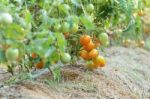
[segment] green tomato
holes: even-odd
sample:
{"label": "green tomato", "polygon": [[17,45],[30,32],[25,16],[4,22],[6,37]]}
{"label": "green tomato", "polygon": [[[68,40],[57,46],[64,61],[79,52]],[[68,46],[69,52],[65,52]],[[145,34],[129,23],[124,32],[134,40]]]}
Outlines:
{"label": "green tomato", "polygon": [[78,31],[78,24],[76,24],[74,23],[71,28],[71,32],[74,33]]}
{"label": "green tomato", "polygon": [[70,27],[69,23],[65,22],[64,22],[61,27],[61,31],[64,32],[69,32],[70,28]]}
{"label": "green tomato", "polygon": [[12,16],[8,13],[4,12],[6,13],[0,13],[0,23],[9,24],[10,24],[14,21],[13,20]]}
{"label": "green tomato", "polygon": [[17,59],[19,55],[19,50],[15,48],[9,48],[8,50],[7,48],[5,55],[6,55],[6,59],[10,61],[13,61]]}
{"label": "green tomato", "polygon": [[107,33],[102,33],[98,35],[98,37],[100,41],[102,44],[103,45],[105,46],[109,44],[109,40],[108,35]]}
{"label": "green tomato", "polygon": [[59,24],[55,24],[54,26],[54,30],[55,32],[59,32],[61,28],[61,25]]}
{"label": "green tomato", "polygon": [[90,12],[94,11],[94,5],[92,4],[88,4],[86,7],[87,11]]}
{"label": "green tomato", "polygon": [[69,53],[63,53],[61,56],[61,62],[64,63],[69,63],[71,61],[71,57]]}

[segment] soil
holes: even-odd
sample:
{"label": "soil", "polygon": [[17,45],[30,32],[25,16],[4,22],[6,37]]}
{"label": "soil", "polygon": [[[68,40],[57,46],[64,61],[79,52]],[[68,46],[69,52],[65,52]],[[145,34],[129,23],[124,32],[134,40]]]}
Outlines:
{"label": "soil", "polygon": [[103,54],[107,61],[107,64],[105,68],[100,68],[94,71],[87,71],[84,65],[82,64],[76,65],[78,66],[73,66],[67,65],[62,68],[62,76],[63,80],[58,83],[47,79],[51,77],[50,76],[47,72],[35,80],[28,80],[15,84],[7,85],[3,82],[10,78],[10,74],[6,73],[4,69],[0,69],[0,99],[150,99],[150,52],[140,48],[135,48],[113,47],[109,47],[111,48],[107,48]]}

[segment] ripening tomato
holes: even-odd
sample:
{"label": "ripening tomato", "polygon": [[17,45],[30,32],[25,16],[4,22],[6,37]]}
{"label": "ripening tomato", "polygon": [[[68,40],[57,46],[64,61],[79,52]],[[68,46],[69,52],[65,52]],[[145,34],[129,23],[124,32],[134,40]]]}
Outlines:
{"label": "ripening tomato", "polygon": [[0,13],[0,23],[9,24],[10,24],[14,21],[13,20],[12,16],[8,13],[4,12],[5,13]]}
{"label": "ripening tomato", "polygon": [[108,34],[106,33],[102,33],[98,35],[98,37],[102,45],[107,46],[108,43],[109,45],[109,41]]}
{"label": "ripening tomato", "polygon": [[96,58],[97,57],[99,53],[98,54],[98,50],[94,49],[92,49],[88,54],[90,58]]}
{"label": "ripening tomato", "polygon": [[88,42],[88,44],[83,46],[86,51],[90,51],[95,48],[95,45],[91,40],[89,44]]}
{"label": "ripening tomato", "polygon": [[88,45],[90,43],[91,39],[92,38],[88,35],[82,35],[80,38],[80,44],[84,45]]}
{"label": "ripening tomato", "polygon": [[71,57],[69,53],[63,53],[61,56],[61,62],[64,63],[69,63],[71,61]]}
{"label": "ripening tomato", "polygon": [[127,39],[123,40],[123,44],[126,48],[127,47],[131,44],[131,40],[130,39]]}
{"label": "ripening tomato", "polygon": [[105,57],[99,56],[93,60],[93,62],[95,66],[104,67],[106,63],[106,60],[103,58]]}
{"label": "ripening tomato", "polygon": [[68,22],[64,22],[63,24],[62,22],[61,31],[64,32],[69,32],[70,28],[70,26]]}
{"label": "ripening tomato", "polygon": [[94,65],[95,64],[91,61],[90,61],[86,63],[88,70],[93,70],[98,68],[98,66]]}
{"label": "ripening tomato", "polygon": [[69,37],[69,32],[64,32],[63,34],[66,39]]}
{"label": "ripening tomato", "polygon": [[90,12],[94,11],[94,5],[92,4],[88,4],[86,7],[87,11]]}
{"label": "ripening tomato", "polygon": [[78,24],[74,23],[72,26],[70,31],[73,33],[77,32],[78,30]]}
{"label": "ripening tomato", "polygon": [[141,9],[138,13],[139,17],[140,15],[141,17],[145,15],[144,11],[142,10]]}
{"label": "ripening tomato", "polygon": [[80,56],[81,57],[86,60],[89,60],[91,58],[88,56],[88,52],[86,50],[82,50],[79,52]]}
{"label": "ripening tomato", "polygon": [[59,32],[61,28],[61,25],[59,24],[55,24],[54,26],[54,30],[55,32]]}
{"label": "ripening tomato", "polygon": [[36,68],[38,69],[42,69],[44,66],[44,62],[42,60],[36,64],[35,65]]}
{"label": "ripening tomato", "polygon": [[145,42],[142,40],[141,39],[138,43],[139,48],[140,47],[144,47],[145,46]]}
{"label": "ripening tomato", "polygon": [[16,48],[8,48],[6,51],[5,55],[6,55],[7,60],[12,61],[16,60],[19,56],[19,50]]}
{"label": "ripening tomato", "polygon": [[19,56],[19,52],[18,49],[7,49],[5,54],[8,61],[13,61],[17,60]]}
{"label": "ripening tomato", "polygon": [[37,57],[37,54],[36,53],[32,53],[31,56],[33,59]]}

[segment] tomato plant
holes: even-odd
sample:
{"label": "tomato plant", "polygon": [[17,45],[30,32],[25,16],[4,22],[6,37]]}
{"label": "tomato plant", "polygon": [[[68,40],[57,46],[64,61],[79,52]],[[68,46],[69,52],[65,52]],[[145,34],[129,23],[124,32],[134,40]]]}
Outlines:
{"label": "tomato plant", "polygon": [[[98,66],[103,67],[106,63],[105,59],[99,56],[99,51],[104,48],[108,46],[110,42],[110,38],[115,40],[118,42],[128,39],[128,34],[132,34],[136,38],[141,40],[141,34],[142,29],[140,28],[142,23],[141,20],[144,14],[142,6],[138,5],[138,7],[134,6],[133,7],[135,0],[118,0],[120,1],[112,0],[55,0],[14,0],[16,1],[8,0],[2,0],[0,4],[0,53],[1,56],[4,55],[4,60],[7,64],[12,73],[11,67],[14,63],[8,62],[6,61],[16,61],[14,66],[24,69],[29,72],[34,68],[40,69],[44,68],[48,68],[53,75],[55,80],[60,73],[61,64],[67,64],[77,63],[75,61],[79,61],[81,58],[85,60],[88,65],[88,67],[96,69]],[[140,42],[139,46],[143,46],[144,42]]]}

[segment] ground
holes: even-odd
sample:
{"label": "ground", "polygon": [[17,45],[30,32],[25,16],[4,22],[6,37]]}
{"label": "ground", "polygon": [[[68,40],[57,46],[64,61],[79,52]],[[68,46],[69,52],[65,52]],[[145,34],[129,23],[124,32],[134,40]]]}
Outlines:
{"label": "ground", "polygon": [[111,47],[106,49],[105,53],[102,54],[106,57],[107,63],[107,64],[105,68],[101,69],[100,68],[92,72],[86,70],[84,65],[80,64],[76,66],[72,66],[68,65],[64,67],[63,66],[62,73],[63,80],[59,83],[47,81],[47,84],[44,83],[46,78],[50,76],[46,73],[34,81],[30,81],[30,80],[9,86],[7,85],[3,85],[4,80],[6,80],[10,75],[6,73],[7,74],[1,74],[5,71],[1,70],[0,73],[1,71],[0,78],[0,99],[150,99],[150,52],[140,48],[133,48],[115,47]]}

